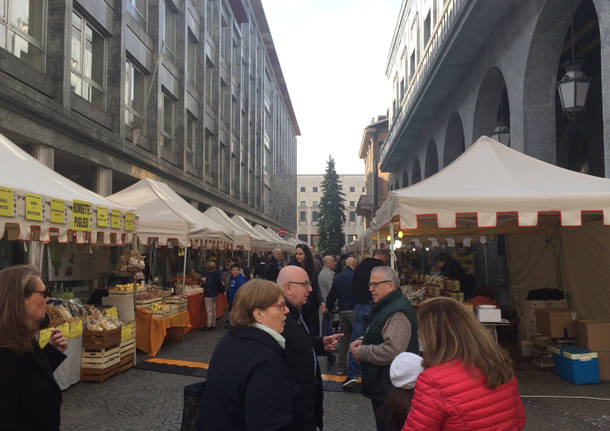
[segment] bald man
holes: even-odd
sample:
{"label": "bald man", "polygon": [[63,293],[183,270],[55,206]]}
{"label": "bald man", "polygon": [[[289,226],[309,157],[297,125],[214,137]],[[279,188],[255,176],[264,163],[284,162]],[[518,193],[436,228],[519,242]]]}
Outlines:
{"label": "bald man", "polygon": [[344,334],[339,334],[323,337],[311,337],[309,329],[303,319],[301,308],[307,301],[308,297],[312,291],[311,284],[306,271],[297,266],[287,266],[281,269],[276,283],[282,288],[289,312],[286,316],[285,327],[281,335],[286,339],[285,347],[286,359],[296,385],[293,414],[293,418],[287,430],[312,431],[323,428],[323,397],[321,373],[316,354],[323,354],[327,351],[336,350],[337,340]]}
{"label": "bald man", "polygon": [[[334,278],[332,286],[327,299],[327,306],[329,310],[334,310],[337,299],[339,312],[340,330],[344,335],[339,341],[337,364],[337,374],[343,375],[348,374],[344,384],[353,379],[353,374],[356,374],[356,378],[358,377],[356,372],[349,375],[347,366],[348,360],[348,349],[352,331],[353,319],[353,311],[355,302],[352,287],[354,272],[357,266],[357,259],[350,257],[345,260],[345,269]],[[355,362],[353,358],[349,354],[349,362]],[[348,388],[353,385],[353,383],[346,387]]]}

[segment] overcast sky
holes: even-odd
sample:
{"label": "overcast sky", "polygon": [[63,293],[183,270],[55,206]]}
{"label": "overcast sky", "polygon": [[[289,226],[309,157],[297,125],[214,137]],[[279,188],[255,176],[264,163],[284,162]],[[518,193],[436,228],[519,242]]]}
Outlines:
{"label": "overcast sky", "polygon": [[363,130],[370,122],[372,118],[385,113],[390,103],[390,84],[385,76],[385,67],[392,37],[402,0],[262,0],[266,15],[301,132],[298,142],[298,174],[323,173],[330,153],[334,157],[338,174],[364,174],[364,162],[358,156]]}

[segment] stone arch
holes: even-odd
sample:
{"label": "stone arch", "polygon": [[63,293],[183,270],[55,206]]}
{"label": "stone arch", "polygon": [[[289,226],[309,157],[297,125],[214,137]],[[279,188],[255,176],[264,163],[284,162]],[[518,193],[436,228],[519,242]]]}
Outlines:
{"label": "stone arch", "polygon": [[427,147],[425,163],[425,171],[424,169],[425,178],[427,178],[439,171],[438,153],[435,141],[434,140],[430,140]]}
{"label": "stone arch", "polygon": [[495,128],[501,118],[499,118],[511,113],[500,112],[500,107],[502,104],[503,95],[506,90],[506,83],[503,75],[499,68],[495,67],[491,67],[486,72],[479,88],[475,109],[472,138],[474,143],[481,135],[492,136]]}
{"label": "stone arch", "polygon": [[462,121],[459,113],[454,111],[451,115],[446,129],[443,162],[443,167],[447,166],[463,153],[465,150],[464,134]]}
{"label": "stone arch", "polygon": [[411,183],[412,185],[420,181],[421,181],[421,170],[419,161],[418,157],[414,159],[412,173],[411,179],[412,177]]}
{"label": "stone arch", "polygon": [[408,173],[406,170],[403,172],[402,179],[402,187],[404,188],[409,186],[409,182]]}

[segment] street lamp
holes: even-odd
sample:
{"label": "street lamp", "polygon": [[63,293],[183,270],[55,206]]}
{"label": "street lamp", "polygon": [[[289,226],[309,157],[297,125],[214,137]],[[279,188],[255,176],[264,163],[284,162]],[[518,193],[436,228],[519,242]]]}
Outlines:
{"label": "street lamp", "polygon": [[510,132],[509,128],[506,124],[502,123],[498,123],[495,128],[492,136],[492,140],[493,139],[510,148]]}
{"label": "street lamp", "polygon": [[572,14],[571,27],[571,61],[565,64],[566,72],[558,84],[558,91],[563,111],[570,120],[574,121],[583,110],[584,112],[588,92],[591,80],[582,70],[582,61],[575,61],[574,20],[574,14]]}

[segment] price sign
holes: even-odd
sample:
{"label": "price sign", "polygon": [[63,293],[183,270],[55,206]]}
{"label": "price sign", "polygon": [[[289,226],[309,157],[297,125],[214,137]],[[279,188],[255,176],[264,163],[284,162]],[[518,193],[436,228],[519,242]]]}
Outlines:
{"label": "price sign", "polygon": [[106,315],[112,317],[119,319],[118,318],[117,308],[114,306],[106,309]]}
{"label": "price sign", "polygon": [[128,211],[125,215],[125,227],[124,227],[126,231],[132,231],[134,230],[135,218],[135,214]]}
{"label": "price sign", "polygon": [[111,227],[114,229],[120,229],[121,227],[121,215],[120,210],[112,209],[111,210]]}
{"label": "price sign", "polygon": [[39,346],[42,348],[48,344],[52,332],[50,328],[42,330],[41,329],[39,336]]}
{"label": "price sign", "polygon": [[65,224],[65,201],[58,199],[51,199],[51,207],[50,220],[52,223]]}
{"label": "price sign", "polygon": [[123,325],[121,328],[121,342],[124,342],[130,340],[132,337],[131,324],[126,324],[128,325]]}
{"label": "price sign", "polygon": [[108,209],[104,207],[97,207],[97,226],[100,227],[108,227]]}
{"label": "price sign", "polygon": [[43,220],[43,206],[42,197],[38,195],[28,193],[26,196],[26,220],[41,221]]}
{"label": "price sign", "polygon": [[73,214],[72,223],[72,229],[78,231],[90,231],[90,217],[91,203],[82,201],[75,200],[73,201],[72,216]]}
{"label": "price sign", "polygon": [[73,339],[78,338],[82,336],[83,328],[82,320],[78,320],[70,323],[69,336],[68,338]]}
{"label": "price sign", "polygon": [[14,217],[14,194],[12,189],[4,188],[0,187],[0,216]]}

